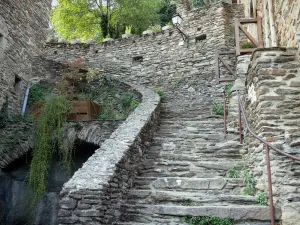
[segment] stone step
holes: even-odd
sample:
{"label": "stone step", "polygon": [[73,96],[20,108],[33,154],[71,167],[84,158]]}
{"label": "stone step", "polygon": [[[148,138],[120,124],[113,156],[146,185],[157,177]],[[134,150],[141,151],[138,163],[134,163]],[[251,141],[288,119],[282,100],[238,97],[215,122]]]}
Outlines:
{"label": "stone step", "polygon": [[241,187],[244,187],[243,180],[240,178],[225,178],[221,177],[213,178],[198,178],[176,177],[136,177],[134,183],[134,187],[138,189],[148,189],[153,188],[163,190],[174,190],[172,191],[178,190],[195,192],[196,191],[206,193],[221,193],[236,192],[240,192]]}
{"label": "stone step", "polygon": [[[147,223],[130,222],[129,222],[117,222],[113,224],[116,225],[163,225],[160,223],[151,222]],[[240,222],[234,224],[236,225],[270,225],[270,222],[258,222],[244,221],[246,222]],[[167,224],[174,225],[189,225],[188,223],[184,222],[172,222],[168,223],[163,224],[165,225]]]}
{"label": "stone step", "polygon": [[232,168],[241,168],[247,165],[244,161],[234,160],[229,159],[228,161],[219,161],[221,160],[209,161],[212,159],[207,159],[207,161],[202,161],[204,160],[191,162],[183,161],[176,161],[160,160],[159,162],[159,157],[155,158],[154,156],[154,160],[149,160],[144,164],[139,172],[142,176],[167,177],[175,176],[182,177],[196,177],[201,178],[199,177],[206,178],[211,177],[226,176],[227,172]]}
{"label": "stone step", "polygon": [[256,204],[257,198],[253,196],[233,195],[207,195],[202,193],[196,192],[174,191],[169,191],[155,190],[131,190],[128,194],[128,204],[160,204],[177,205],[192,206],[196,206],[196,205],[200,206],[209,205],[207,206],[216,205],[234,205],[239,204],[243,205]]}
{"label": "stone step", "polygon": [[[131,216],[130,221],[139,222],[151,222],[157,220],[161,218],[165,220],[169,218],[175,217],[194,216],[215,216],[221,218],[230,218],[236,221],[245,221],[250,220],[265,221],[269,221],[270,215],[270,209],[268,206],[252,205],[243,205],[209,206],[185,206],[163,205],[141,205],[137,204],[133,205],[125,204],[121,206],[122,211],[123,209],[124,214],[122,219],[125,219]],[[276,209],[276,219],[281,219],[281,211],[278,209]]]}

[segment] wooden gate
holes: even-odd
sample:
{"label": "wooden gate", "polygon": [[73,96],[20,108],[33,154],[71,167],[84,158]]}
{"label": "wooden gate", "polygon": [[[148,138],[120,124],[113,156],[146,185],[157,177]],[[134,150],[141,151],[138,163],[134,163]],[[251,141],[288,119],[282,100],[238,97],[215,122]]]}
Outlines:
{"label": "wooden gate", "polygon": [[[257,47],[263,47],[262,27],[262,21],[261,17],[257,17],[256,19],[242,19],[236,18],[235,21],[235,46],[236,56],[242,55],[245,54],[252,53],[252,51],[256,48],[241,49],[240,42],[241,38],[240,33],[241,30],[251,42]],[[245,27],[243,27],[243,24],[250,24],[252,23],[257,24],[257,28],[258,40],[257,40],[247,31]]]}

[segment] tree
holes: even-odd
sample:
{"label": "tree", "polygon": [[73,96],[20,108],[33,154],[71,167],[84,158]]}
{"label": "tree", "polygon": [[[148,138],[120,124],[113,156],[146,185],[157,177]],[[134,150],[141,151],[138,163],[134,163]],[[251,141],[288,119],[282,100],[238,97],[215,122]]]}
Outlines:
{"label": "tree", "polygon": [[51,22],[54,28],[58,33],[60,37],[70,40],[76,38],[80,38],[84,40],[91,39],[95,39],[99,41],[108,36],[118,38],[125,29],[125,26],[133,26],[133,32],[138,33],[146,29],[150,25],[159,23],[159,18],[160,16],[158,12],[164,4],[164,0],[86,0],[59,0],[59,4],[52,12]]}

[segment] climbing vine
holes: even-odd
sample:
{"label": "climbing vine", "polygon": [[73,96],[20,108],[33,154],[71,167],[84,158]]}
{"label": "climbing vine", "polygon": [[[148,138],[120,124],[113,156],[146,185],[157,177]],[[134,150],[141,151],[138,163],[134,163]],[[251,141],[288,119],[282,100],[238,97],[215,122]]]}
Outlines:
{"label": "climbing vine", "polygon": [[64,138],[63,133],[63,127],[67,119],[67,117],[72,111],[72,106],[65,96],[49,96],[43,104],[39,112],[39,115],[35,124],[33,157],[31,162],[29,178],[29,186],[33,189],[34,193],[33,203],[36,203],[46,191],[47,177],[52,158],[54,154],[59,154],[61,157],[61,163],[65,168],[70,169],[72,160],[73,143],[66,143],[67,138]]}

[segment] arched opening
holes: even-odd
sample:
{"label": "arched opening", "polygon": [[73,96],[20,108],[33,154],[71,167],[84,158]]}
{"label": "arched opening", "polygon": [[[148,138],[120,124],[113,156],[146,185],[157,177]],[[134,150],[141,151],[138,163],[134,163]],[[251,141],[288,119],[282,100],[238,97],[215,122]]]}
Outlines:
{"label": "arched opening", "polygon": [[22,79],[17,75],[15,75],[14,86],[14,88],[15,92],[19,92],[21,90],[22,84]]}

